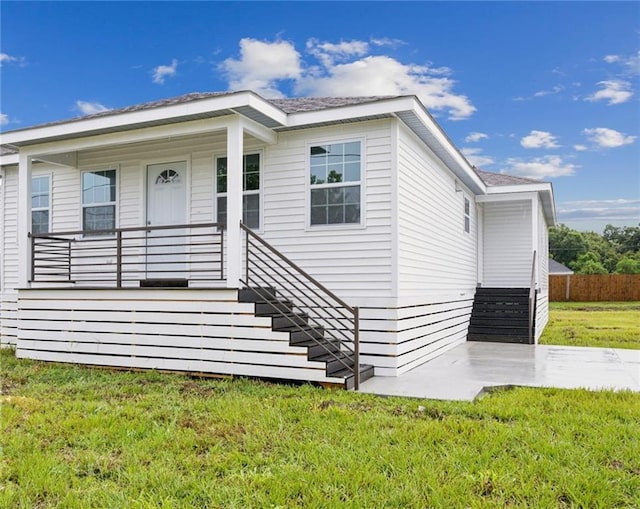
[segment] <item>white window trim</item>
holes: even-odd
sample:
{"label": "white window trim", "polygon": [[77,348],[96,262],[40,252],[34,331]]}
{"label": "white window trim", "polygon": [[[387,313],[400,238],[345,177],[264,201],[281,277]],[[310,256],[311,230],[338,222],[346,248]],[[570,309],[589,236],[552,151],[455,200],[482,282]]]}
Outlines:
{"label": "white window trim", "polygon": [[[264,176],[265,162],[263,149],[249,150],[243,152],[243,172],[244,170],[244,157],[251,155],[259,155],[260,161],[259,184],[259,190],[243,191],[243,196],[259,194],[259,225],[257,229],[252,229],[252,231],[261,234],[264,232]],[[223,158],[229,158],[225,152],[220,154],[214,155],[213,162],[213,221],[217,223],[218,213],[218,197],[227,197],[227,193],[218,193],[217,188],[217,169],[218,159]]]}
{"label": "white window trim", "polygon": [[[366,213],[365,204],[366,188],[365,184],[366,180],[366,137],[337,137],[324,138],[311,142],[307,142],[305,149],[305,231],[324,231],[347,230],[361,230],[366,229]],[[351,143],[352,142],[360,142],[361,149],[360,174],[360,180],[357,182],[349,182],[326,184],[316,184],[312,186],[310,182],[311,168],[311,160],[310,153],[311,147],[320,145],[341,144]],[[356,186],[358,184],[360,188],[360,223],[347,223],[319,225],[311,225],[311,190],[326,187],[337,187]]]}
{"label": "white window trim", "polygon": [[[31,212],[38,211],[48,210],[48,233],[52,233],[52,217],[53,203],[52,188],[53,174],[51,171],[50,173],[38,174],[32,174],[32,185],[33,183],[33,179],[40,178],[48,177],[48,187],[49,207],[32,207]],[[33,218],[32,216],[31,225],[31,230],[33,230]],[[32,193],[33,196],[33,190]]]}
{"label": "white window trim", "polygon": [[[80,230],[84,231],[83,215],[85,204],[83,202],[83,175],[86,173],[93,173],[103,171],[115,170],[116,174],[116,198],[115,202],[94,203],[86,206],[96,207],[94,206],[115,205],[115,221],[114,228],[119,228],[119,210],[120,190],[119,186],[120,182],[120,166],[115,164],[113,165],[102,165],[98,167],[89,167],[83,168],[80,172],[80,178],[79,183],[80,195],[79,204],[80,208],[79,213],[79,218]],[[84,237],[105,237],[105,235],[94,235],[90,232],[84,234]]]}

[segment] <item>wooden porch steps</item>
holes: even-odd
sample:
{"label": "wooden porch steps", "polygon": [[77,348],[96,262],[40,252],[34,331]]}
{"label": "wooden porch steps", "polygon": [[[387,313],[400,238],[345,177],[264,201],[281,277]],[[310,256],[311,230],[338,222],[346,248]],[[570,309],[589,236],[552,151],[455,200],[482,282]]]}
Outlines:
{"label": "wooden porch steps", "polygon": [[[326,376],[334,378],[343,378],[346,389],[352,389],[354,385],[354,376],[353,371],[354,361],[353,354],[342,349],[339,341],[331,338],[322,326],[317,325],[310,321],[309,316],[303,313],[296,312],[291,301],[278,297],[276,289],[272,287],[263,287],[259,288],[244,288],[238,291],[238,301],[255,303],[256,309],[256,316],[272,317],[272,330],[282,332],[288,332],[290,336],[290,345],[295,346],[307,347],[307,357],[309,361],[324,362],[326,366]],[[374,376],[374,366],[366,364],[359,364],[360,383]]]}
{"label": "wooden porch steps", "polygon": [[469,341],[480,341],[529,344],[529,288],[478,288],[475,296],[467,339]]}

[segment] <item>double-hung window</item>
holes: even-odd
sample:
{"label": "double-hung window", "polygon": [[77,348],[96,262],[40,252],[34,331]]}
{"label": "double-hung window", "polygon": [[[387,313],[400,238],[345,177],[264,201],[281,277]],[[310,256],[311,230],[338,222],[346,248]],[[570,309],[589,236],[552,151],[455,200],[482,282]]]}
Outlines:
{"label": "double-hung window", "polygon": [[310,225],[361,224],[361,197],[362,153],[360,140],[351,142],[314,145],[309,148],[310,168]]}
{"label": "double-hung window", "polygon": [[82,229],[86,232],[96,232],[115,229],[116,225],[116,169],[107,169],[109,170],[91,171],[82,172]]}
{"label": "double-hung window", "polygon": [[[260,229],[260,153],[244,155],[243,160],[243,223],[250,228],[255,229]],[[216,159],[216,180],[217,202],[217,222],[226,224],[227,218],[227,157],[221,157]]]}
{"label": "double-hung window", "polygon": [[32,208],[32,226],[31,230],[33,234],[48,233],[50,230],[50,225],[51,213],[50,215],[51,177],[49,174],[44,176],[36,176],[32,177],[32,188],[31,192]]}

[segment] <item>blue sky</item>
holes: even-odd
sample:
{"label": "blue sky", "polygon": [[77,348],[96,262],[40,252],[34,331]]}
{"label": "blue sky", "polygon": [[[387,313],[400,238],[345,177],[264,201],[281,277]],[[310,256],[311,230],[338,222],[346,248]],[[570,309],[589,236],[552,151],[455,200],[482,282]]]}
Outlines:
{"label": "blue sky", "polygon": [[639,2],[466,2],[62,2],[0,2],[1,54],[0,123],[3,131],[192,92],[252,89],[267,97],[296,96],[417,94],[469,161],[484,170],[527,176],[553,181],[559,220],[573,228],[601,230],[605,224],[636,225],[640,222],[640,8]]}

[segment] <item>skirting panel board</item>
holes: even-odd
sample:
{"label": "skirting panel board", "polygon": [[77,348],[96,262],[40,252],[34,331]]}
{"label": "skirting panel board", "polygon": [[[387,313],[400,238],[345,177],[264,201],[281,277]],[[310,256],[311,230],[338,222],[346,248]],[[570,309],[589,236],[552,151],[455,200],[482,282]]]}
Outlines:
{"label": "skirting panel board", "polygon": [[325,363],[307,361],[307,348],[290,346],[288,333],[271,331],[271,318],[256,317],[254,304],[237,302],[237,292],[233,290],[176,289],[96,290],[54,290],[33,289],[19,291],[17,318],[18,328],[17,357],[51,361],[133,368],[140,368],[339,383],[340,380],[325,376]]}
{"label": "skirting panel board", "polygon": [[407,305],[395,308],[361,308],[361,344],[362,362],[376,365],[376,376],[397,376],[416,367],[465,341],[473,304],[473,295],[466,293],[463,297],[448,296],[444,298],[432,298],[430,302]]}
{"label": "skirting panel board", "polygon": [[15,346],[17,339],[17,293],[5,293],[0,296],[0,347],[11,346]]}

